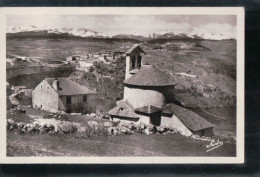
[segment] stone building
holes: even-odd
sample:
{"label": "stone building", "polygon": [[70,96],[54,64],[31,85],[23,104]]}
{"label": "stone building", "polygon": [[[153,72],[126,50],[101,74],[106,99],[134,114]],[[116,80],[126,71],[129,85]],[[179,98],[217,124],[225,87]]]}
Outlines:
{"label": "stone building", "polygon": [[188,136],[193,134],[201,136],[212,136],[213,134],[213,127],[215,126],[197,114],[189,110],[174,104],[168,104],[166,105],[165,105],[163,110],[161,114],[161,125],[166,125],[169,127],[177,129],[183,133],[181,134],[183,134]]}
{"label": "stone building", "polygon": [[32,92],[32,104],[34,108],[39,108],[48,111],[53,112],[64,111],[69,113],[72,112],[79,112],[84,111],[81,109],[87,109],[87,112],[95,112],[95,105],[94,101],[96,93],[96,91],[92,90],[81,85],[66,78],[45,78],[42,82],[38,84]]}
{"label": "stone building", "polygon": [[124,96],[123,100],[118,101],[116,107],[109,111],[112,121],[119,121],[127,123],[132,122],[136,124],[144,123],[145,124],[152,124],[156,126],[162,126],[175,129],[185,136],[190,136],[194,134],[202,136],[211,136],[213,131],[213,125],[209,122],[195,113],[182,107],[172,104],[176,101],[174,95],[174,87],[176,82],[174,77],[157,69],[151,65],[146,65],[142,64],[142,58],[141,54],[147,54],[137,45],[135,45],[126,52],[126,68],[124,84]]}

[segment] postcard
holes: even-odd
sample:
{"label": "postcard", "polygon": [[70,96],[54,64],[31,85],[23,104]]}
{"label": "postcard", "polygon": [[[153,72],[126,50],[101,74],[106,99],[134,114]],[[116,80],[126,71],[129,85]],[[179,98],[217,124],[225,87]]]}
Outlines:
{"label": "postcard", "polygon": [[240,7],[206,7],[202,8],[192,7],[105,7],[51,7],[0,8],[1,34],[0,41],[1,66],[0,75],[1,79],[0,148],[0,163],[15,163],[108,164],[203,164],[244,163],[244,27],[244,9]]}

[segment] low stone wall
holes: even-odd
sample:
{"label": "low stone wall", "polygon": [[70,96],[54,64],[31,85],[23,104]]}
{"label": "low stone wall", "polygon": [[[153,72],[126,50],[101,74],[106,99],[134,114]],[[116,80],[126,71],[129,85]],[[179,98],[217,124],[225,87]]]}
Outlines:
{"label": "low stone wall", "polygon": [[33,65],[31,66],[21,67],[17,67],[7,68],[6,71],[7,79],[10,79],[20,75],[30,74],[34,73],[47,72],[51,72],[57,70],[57,69],[62,70],[66,70],[71,68],[71,66],[66,66],[56,67],[41,65]]}
{"label": "low stone wall", "polygon": [[50,70],[50,67],[47,67],[42,65],[39,65],[35,66],[17,67],[7,68],[6,73],[7,71],[6,76],[7,74],[7,79],[10,79],[17,76],[27,74],[42,72]]}

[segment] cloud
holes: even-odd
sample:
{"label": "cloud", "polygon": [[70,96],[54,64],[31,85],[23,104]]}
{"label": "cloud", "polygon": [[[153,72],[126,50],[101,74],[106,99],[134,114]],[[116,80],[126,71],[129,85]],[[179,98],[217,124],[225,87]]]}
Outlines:
{"label": "cloud", "polygon": [[192,30],[191,34],[210,34],[208,33],[215,34],[221,34],[229,38],[236,38],[236,27],[226,23],[222,24],[216,23],[208,23],[210,24],[201,25],[197,27],[196,27]]}

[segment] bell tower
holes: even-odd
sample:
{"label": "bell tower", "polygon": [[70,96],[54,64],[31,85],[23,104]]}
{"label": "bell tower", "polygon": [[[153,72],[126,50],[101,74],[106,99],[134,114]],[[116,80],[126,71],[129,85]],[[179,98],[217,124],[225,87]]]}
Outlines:
{"label": "bell tower", "polygon": [[134,46],[129,49],[126,53],[126,62],[125,79],[126,79],[130,77],[138,71],[142,65],[142,61],[144,57],[146,54],[141,48],[139,45],[135,44]]}

